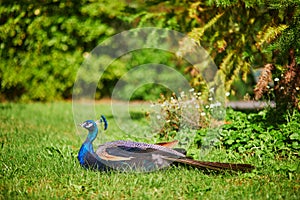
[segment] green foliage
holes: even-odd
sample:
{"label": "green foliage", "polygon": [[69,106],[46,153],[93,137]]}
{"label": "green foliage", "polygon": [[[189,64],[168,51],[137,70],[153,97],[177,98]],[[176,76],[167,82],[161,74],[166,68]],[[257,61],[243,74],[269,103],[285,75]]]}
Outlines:
{"label": "green foliage", "polygon": [[[234,81],[238,79],[241,75],[245,82],[251,70],[251,65],[258,65],[268,59],[268,55],[267,57],[259,53],[259,50],[255,47],[257,31],[261,29],[273,19],[268,13],[268,10],[259,7],[255,9],[249,9],[242,4],[237,6],[237,2],[218,1],[215,6],[211,5],[208,7],[204,4],[200,5],[194,8],[198,10],[195,19],[201,16],[202,20],[200,26],[205,27],[206,23],[210,19],[212,15],[218,16],[222,12],[222,16],[211,26],[211,28],[206,30],[203,36],[194,38],[200,41],[203,46],[209,51],[215,62],[220,68],[220,70],[218,74],[225,83],[225,89],[229,92],[233,93],[236,91],[231,91]],[[196,29],[192,29],[193,32]]]}
{"label": "green foliage", "polygon": [[141,27],[152,27],[167,28],[178,31],[182,32],[186,32],[192,28],[195,24],[191,18],[187,17],[190,13],[189,12],[190,0],[178,1],[168,1],[160,0],[148,1],[138,0],[133,3],[129,4],[125,14],[124,13],[122,18],[134,26]]}
{"label": "green foliage", "polygon": [[[184,61],[180,61],[174,54],[160,50],[156,49],[141,49],[129,53],[120,58],[116,62],[120,63],[124,63],[124,70],[120,77],[121,77],[119,86],[114,88],[117,92],[116,96],[113,97],[124,100],[156,100],[162,94],[170,96],[175,91],[170,91],[170,88],[166,88],[171,85],[176,89],[182,87],[182,83],[181,80],[178,80],[178,74],[183,74],[183,70],[189,63]],[[186,76],[184,77],[188,79],[190,77]]]}
{"label": "green foliage", "polygon": [[252,113],[248,114],[239,112],[234,112],[230,110],[227,116],[228,124],[224,125],[221,135],[221,140],[223,144],[227,149],[236,151],[242,153],[256,154],[260,156],[268,156],[272,157],[275,155],[285,156],[290,154],[299,155],[300,145],[299,135],[300,129],[299,121],[300,117],[300,113],[295,111],[292,115],[278,116],[272,111],[262,111],[258,113]]}
{"label": "green foliage", "polygon": [[113,19],[118,22],[117,16],[124,6],[122,3],[115,4],[102,1],[84,1],[82,6],[79,2],[64,1],[62,2],[57,1],[37,2],[22,1],[18,2],[7,1],[1,4],[0,9],[1,14],[0,29],[0,51],[1,61],[0,68],[1,98],[26,101],[31,100],[40,100],[44,101],[65,98],[70,98],[72,94],[72,88],[77,71],[84,58],[85,52],[89,52],[102,40],[116,31],[109,22]]}
{"label": "green foliage", "polygon": [[[296,50],[295,56],[298,63],[299,57],[299,43],[297,35],[299,35],[299,0],[295,1],[287,0],[283,1],[249,0],[237,1],[215,0],[211,0],[203,2],[197,1],[173,2],[171,7],[169,2],[161,1],[151,1],[146,8],[142,6],[135,10],[137,14],[132,17],[130,22],[137,21],[139,26],[145,26],[154,25],[160,27],[166,27],[181,31],[186,32],[208,50],[216,65],[220,67],[218,74],[218,78],[225,82],[225,89],[232,94],[233,98],[239,90],[235,83],[242,81],[246,84],[250,84],[253,82],[248,80],[252,73],[252,68],[260,68],[269,63],[273,63],[277,66],[275,74],[282,74],[286,67],[283,67],[290,61],[289,52],[291,48]],[[192,76],[195,78],[190,82],[195,86],[199,80],[198,76]],[[174,27],[169,23],[168,19],[173,21],[180,25],[179,27]],[[155,10],[158,6],[161,8]],[[250,95],[254,92],[250,91]]]}
{"label": "green foliage", "polygon": [[[18,1],[2,1],[0,8],[1,17],[0,22],[0,50],[1,62],[0,67],[1,99],[16,100],[50,100],[71,97],[72,87],[78,69],[87,54],[102,41],[113,34],[130,28],[152,26],[172,29],[188,34],[196,40],[208,51],[215,62],[220,68],[217,78],[225,82],[225,89],[234,96],[240,90],[236,86],[237,80],[241,80],[246,84],[253,84],[247,80],[251,74],[252,68],[258,68],[270,63],[276,66],[274,76],[278,77],[286,71],[291,59],[289,53],[292,48],[295,52],[295,60],[299,66],[300,43],[299,38],[299,0],[277,0],[273,1],[261,0],[248,0],[236,1],[218,0],[196,1],[165,1],[161,0],[126,2],[128,1],[109,2],[104,0],[64,1],[60,2],[54,1]],[[115,84],[122,75],[132,68],[121,63],[110,66],[98,86],[96,97],[99,98],[105,95],[110,95]],[[192,75],[191,82],[193,86],[201,85],[201,78]],[[147,90],[140,89],[136,98],[154,99],[141,91]],[[176,67],[182,64],[178,63]]]}
{"label": "green foliage", "polygon": [[[244,81],[246,81],[247,76],[251,71],[253,67],[261,67],[271,63],[276,67],[272,70],[273,79],[283,77],[288,80],[287,83],[283,83],[279,86],[275,87],[274,94],[277,105],[281,109],[285,109],[290,106],[294,108],[299,108],[298,104],[299,100],[299,93],[295,92],[286,92],[294,90],[299,83],[294,77],[289,78],[291,74],[299,68],[299,57],[300,41],[298,36],[300,32],[299,16],[300,10],[299,11],[300,1],[292,1],[288,0],[284,1],[260,1],[244,0],[242,3],[238,2],[215,1],[217,7],[221,8],[222,12],[225,12],[224,17],[219,20],[220,25],[216,25],[216,31],[221,31],[221,42],[218,43],[223,45],[224,49],[219,50],[215,59],[217,63],[221,61],[219,65],[221,70],[219,74],[225,82],[227,91],[234,89],[233,84],[235,79],[242,75]],[[235,26],[227,31],[222,28],[222,23],[226,22],[231,23],[236,21]],[[230,41],[231,45],[235,42],[233,50],[231,46],[226,46],[226,41]],[[239,10],[242,9],[244,14],[240,19]],[[229,18],[226,18],[226,12],[230,11]],[[286,88],[285,92],[280,91],[280,87]],[[217,37],[209,41],[216,43]],[[223,59],[218,61],[218,57]],[[214,44],[210,43],[211,48]]]}
{"label": "green foliage", "polygon": [[[180,130],[184,130],[186,135],[188,131],[197,130],[195,137],[193,142],[196,148],[202,148],[206,145],[205,140],[218,140],[214,145],[223,147],[226,149],[240,153],[244,155],[249,154],[249,155],[268,156],[270,157],[277,156],[299,155],[300,145],[300,126],[299,124],[300,114],[297,110],[290,114],[280,114],[275,110],[264,110],[257,113],[246,113],[235,111],[229,109],[226,114],[224,126],[218,119],[213,117],[213,114],[220,110],[218,104],[205,104],[202,96],[195,93],[185,95],[184,93],[179,97],[173,97],[170,99],[163,97],[156,106],[158,106],[158,113],[150,113],[155,117],[159,117],[162,123],[158,125],[159,130],[154,127],[154,131],[158,133],[160,138],[169,140],[178,136]],[[212,136],[215,138],[208,138]]]}

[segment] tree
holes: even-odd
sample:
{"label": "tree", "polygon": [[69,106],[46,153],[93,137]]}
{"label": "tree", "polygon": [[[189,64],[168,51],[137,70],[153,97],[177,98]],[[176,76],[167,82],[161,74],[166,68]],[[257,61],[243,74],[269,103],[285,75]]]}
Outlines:
{"label": "tree", "polygon": [[[219,68],[219,76],[225,83],[225,89],[235,95],[234,83],[240,79],[244,82],[246,82],[253,69],[265,67],[265,71],[262,75],[259,82],[254,90],[256,99],[261,98],[266,91],[270,92],[274,90],[275,99],[278,106],[284,109],[288,107],[299,107],[299,77],[300,50],[299,34],[300,36],[299,12],[300,0],[286,0],[281,1],[255,0],[227,1],[225,0],[210,0],[206,1],[187,1],[181,2],[173,1],[172,9],[168,9],[171,2],[159,1],[151,1],[153,6],[160,7],[164,11],[159,13],[151,12],[150,16],[137,15],[142,26],[148,20],[159,22],[160,26],[169,27],[169,22],[171,19],[181,26],[183,21],[186,25],[180,31],[186,32],[208,50],[210,54]],[[280,81],[275,82],[275,88],[269,89],[269,82],[275,79]],[[192,76],[197,80],[201,80],[198,74],[191,70],[186,70],[193,72]],[[163,21],[159,18],[153,17],[164,16]],[[196,87],[198,81],[192,81]]]}

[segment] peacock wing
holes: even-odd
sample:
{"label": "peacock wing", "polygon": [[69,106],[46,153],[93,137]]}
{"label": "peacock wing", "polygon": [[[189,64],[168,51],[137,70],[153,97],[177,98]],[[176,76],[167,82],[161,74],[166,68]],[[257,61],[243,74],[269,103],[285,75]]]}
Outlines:
{"label": "peacock wing", "polygon": [[96,152],[97,156],[111,168],[121,171],[151,171],[167,167],[174,161],[166,158],[175,158],[173,159],[184,157],[184,154],[172,149],[159,145],[128,141],[114,141],[99,146]]}

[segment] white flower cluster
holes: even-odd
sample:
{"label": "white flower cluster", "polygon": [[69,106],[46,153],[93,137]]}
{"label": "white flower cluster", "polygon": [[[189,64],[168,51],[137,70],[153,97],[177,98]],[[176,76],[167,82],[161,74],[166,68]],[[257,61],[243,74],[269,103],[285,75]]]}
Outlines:
{"label": "white flower cluster", "polygon": [[215,102],[213,96],[214,88],[210,89],[210,95],[204,95],[200,92],[195,92],[195,89],[190,89],[187,93],[183,91],[179,96],[174,95],[169,98],[162,97],[158,104],[152,106],[158,106],[159,108],[155,114],[157,120],[160,120],[163,127],[160,131],[167,133],[171,131],[176,131],[180,128],[200,129],[206,127],[210,124],[211,116],[211,111],[218,108],[218,107],[222,106],[220,102]]}

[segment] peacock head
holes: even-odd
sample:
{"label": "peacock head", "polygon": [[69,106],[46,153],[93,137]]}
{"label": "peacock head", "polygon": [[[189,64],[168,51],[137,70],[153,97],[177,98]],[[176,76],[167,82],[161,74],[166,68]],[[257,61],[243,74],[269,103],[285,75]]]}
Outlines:
{"label": "peacock head", "polygon": [[103,125],[103,129],[106,130],[108,126],[108,123],[105,117],[106,116],[101,115],[100,119],[96,121],[91,120],[87,120],[81,124],[79,125],[82,127],[86,129],[90,132],[92,132],[98,128],[98,126]]}
{"label": "peacock head", "polygon": [[86,129],[91,132],[92,131],[94,131],[97,127],[97,123],[96,125],[95,121],[91,120],[88,120],[79,125],[82,127]]}

